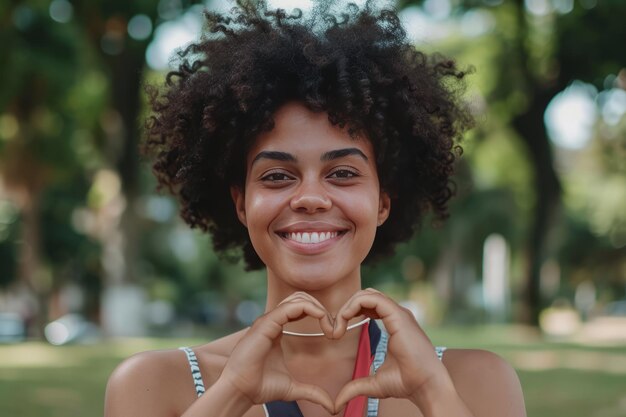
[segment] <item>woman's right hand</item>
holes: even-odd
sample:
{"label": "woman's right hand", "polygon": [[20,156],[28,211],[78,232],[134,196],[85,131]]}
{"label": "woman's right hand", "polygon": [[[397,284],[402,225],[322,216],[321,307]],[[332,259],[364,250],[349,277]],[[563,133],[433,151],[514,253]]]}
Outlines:
{"label": "woman's right hand", "polygon": [[319,301],[308,294],[301,292],[296,292],[285,299],[272,310],[258,318],[234,348],[226,364],[220,378],[227,382],[253,403],[258,404],[279,400],[284,401],[306,400],[323,406],[329,413],[334,414],[334,402],[326,391],[317,386],[302,383],[295,380],[289,372],[285,363],[280,343],[284,324],[299,320],[307,315],[318,319],[322,330],[328,338],[332,338],[333,326],[331,316]]}

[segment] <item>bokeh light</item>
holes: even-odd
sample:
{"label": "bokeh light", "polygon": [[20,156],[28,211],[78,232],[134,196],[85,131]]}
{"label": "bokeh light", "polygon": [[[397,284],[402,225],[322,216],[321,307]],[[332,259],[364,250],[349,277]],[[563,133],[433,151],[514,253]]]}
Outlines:
{"label": "bokeh light", "polygon": [[545,122],[551,140],[556,144],[565,148],[574,149],[579,149],[585,146],[591,138],[592,134],[593,126],[597,117],[597,108],[595,102],[595,97],[596,91],[594,87],[580,82],[575,82],[564,91],[556,95],[548,106],[545,113]]}
{"label": "bokeh light", "polygon": [[46,338],[51,344],[56,345],[62,345],[68,342],[70,336],[70,332],[66,324],[56,321],[49,324],[45,327],[44,333]]}
{"label": "bokeh light", "polygon": [[144,40],[150,37],[152,30],[152,22],[148,16],[143,14],[139,14],[134,16],[129,20],[127,30],[130,37],[136,40]]}
{"label": "bokeh light", "polygon": [[615,126],[619,123],[626,111],[626,91],[619,88],[614,88],[607,91],[601,92],[598,96],[598,102],[602,110],[601,111],[603,121],[609,125]]}
{"label": "bokeh light", "polygon": [[53,0],[50,4],[49,9],[49,13],[51,18],[55,21],[61,23],[68,23],[72,19],[73,13],[73,6],[69,1],[65,0]]}
{"label": "bokeh light", "polygon": [[23,5],[18,5],[14,10],[12,14],[12,19],[13,23],[19,30],[24,31],[30,27],[34,20],[35,15],[32,9],[27,6]]}

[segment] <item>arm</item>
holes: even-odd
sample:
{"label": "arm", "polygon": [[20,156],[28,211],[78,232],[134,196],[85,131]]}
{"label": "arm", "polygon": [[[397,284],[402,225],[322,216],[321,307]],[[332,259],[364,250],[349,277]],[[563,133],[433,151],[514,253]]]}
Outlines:
{"label": "arm", "polygon": [[425,417],[453,416],[484,417],[526,417],[524,401],[520,382],[513,368],[501,357],[493,353],[482,350],[449,350],[444,357],[450,378],[443,377],[438,380],[431,381],[412,397],[411,401],[421,409]]}
{"label": "arm", "polygon": [[389,334],[387,357],[375,375],[354,380],[345,385],[335,400],[335,409],[339,410],[352,398],[359,394],[377,398],[406,398],[420,409],[424,417],[525,417],[525,412],[522,394],[517,376],[508,363],[498,356],[487,351],[473,350],[455,350],[447,351],[444,364],[436,357],[434,347],[411,313],[380,292],[370,288],[356,293],[338,312],[333,335],[340,338],[345,332],[347,320],[361,314],[382,320]]}
{"label": "arm", "polygon": [[[303,399],[320,404],[330,412],[334,411],[332,400],[326,391],[319,387],[298,382],[290,374],[284,362],[279,340],[284,324],[307,315],[318,318],[321,326],[329,338],[332,334],[332,326],[328,313],[318,301],[305,293],[294,293],[271,311],[258,318],[234,348],[219,377],[199,399],[189,398],[194,386],[175,382],[185,380],[191,384],[188,367],[174,366],[171,352],[143,352],[128,359],[116,368],[108,382],[105,401],[105,417],[173,417],[182,413],[182,417],[241,417],[254,405],[276,400],[292,401]],[[190,399],[187,404],[194,402],[186,409],[181,405],[184,398]],[[175,375],[176,369],[185,370],[185,377]],[[175,360],[182,360],[180,353]]]}
{"label": "arm", "polygon": [[213,417],[225,417],[242,416],[254,405],[251,401],[223,379],[218,379],[218,381],[214,384],[196,401],[189,407],[181,417],[205,417],[208,415],[207,410],[212,410],[210,414]]}

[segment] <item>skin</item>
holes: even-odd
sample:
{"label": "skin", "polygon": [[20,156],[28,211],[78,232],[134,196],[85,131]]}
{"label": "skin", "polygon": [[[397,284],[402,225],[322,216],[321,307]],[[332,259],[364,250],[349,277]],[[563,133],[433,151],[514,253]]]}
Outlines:
{"label": "skin", "polygon": [[[353,139],[344,131],[331,125],[325,113],[312,113],[296,101],[280,107],[275,116],[275,129],[257,138],[247,157],[247,175],[244,189],[232,188],[231,192],[239,220],[247,227],[255,249],[267,267],[268,296],[265,313],[249,328],[202,346],[195,347],[207,392],[197,400],[185,355],[178,350],[146,352],[131,357],[118,366],[108,382],[105,404],[105,417],[147,416],[232,416],[261,417],[265,415],[261,404],[274,400],[297,401],[305,417],[324,417],[341,413],[348,400],[360,394],[381,398],[378,416],[477,417],[525,417],[523,397],[517,376],[508,363],[494,353],[478,350],[448,349],[440,362],[432,344],[411,313],[375,289],[361,289],[360,265],[372,246],[377,227],[386,220],[391,209],[389,197],[380,189],[372,146],[366,138]],[[381,319],[389,335],[387,358],[375,376],[351,381],[359,335],[359,330],[346,331],[347,326],[364,318]],[[293,240],[297,233],[328,232],[332,238],[320,243],[301,243]],[[318,337],[283,336],[282,330],[325,334]]]}

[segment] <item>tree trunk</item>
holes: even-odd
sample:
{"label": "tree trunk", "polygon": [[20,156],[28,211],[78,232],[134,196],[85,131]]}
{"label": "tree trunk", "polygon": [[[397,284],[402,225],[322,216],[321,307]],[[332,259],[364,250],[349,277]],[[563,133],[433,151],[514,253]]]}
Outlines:
{"label": "tree trunk", "polygon": [[531,229],[526,244],[526,284],[524,296],[524,311],[522,321],[532,325],[538,325],[539,315],[543,307],[540,292],[540,267],[546,255],[546,241],[560,207],[560,182],[554,169],[552,149],[544,124],[544,113],[553,96],[563,88],[560,79],[547,80],[533,73],[530,67],[531,61],[525,45],[529,32],[526,20],[524,0],[516,0],[516,17],[518,28],[513,45],[529,99],[526,110],[513,118],[512,125],[522,139],[527,148],[534,175],[535,204]]}
{"label": "tree trunk", "polygon": [[51,285],[51,277],[47,276],[41,262],[41,238],[39,204],[38,195],[24,190],[24,194],[21,200],[21,225],[20,238],[21,242],[18,246],[18,260],[17,271],[18,281],[34,295],[37,301],[37,305],[33,315],[27,319],[27,332],[30,337],[43,338],[44,328],[48,320],[48,303]]}
{"label": "tree trunk", "polygon": [[139,226],[140,226],[135,208],[139,190],[138,178],[139,166],[138,144],[141,132],[138,117],[140,110],[140,88],[144,60],[145,48],[128,48],[120,55],[109,58],[109,67],[111,71],[113,92],[112,105],[120,115],[123,125],[120,140],[120,153],[114,161],[122,183],[122,190],[126,203],[126,208],[122,216],[122,220],[120,225],[123,236],[123,255],[125,262],[124,283],[133,283],[137,281],[136,262],[139,256],[138,250]]}
{"label": "tree trunk", "polygon": [[527,239],[525,264],[526,286],[524,295],[525,309],[522,319],[529,324],[538,325],[539,315],[544,306],[540,291],[540,273],[541,265],[546,258],[547,246],[547,239],[560,210],[560,183],[554,168],[551,147],[543,122],[543,115],[549,101],[553,96],[552,92],[544,92],[536,96],[526,112],[516,117],[513,121],[514,127],[525,143],[530,156],[534,174],[534,187],[536,198],[531,229]]}

